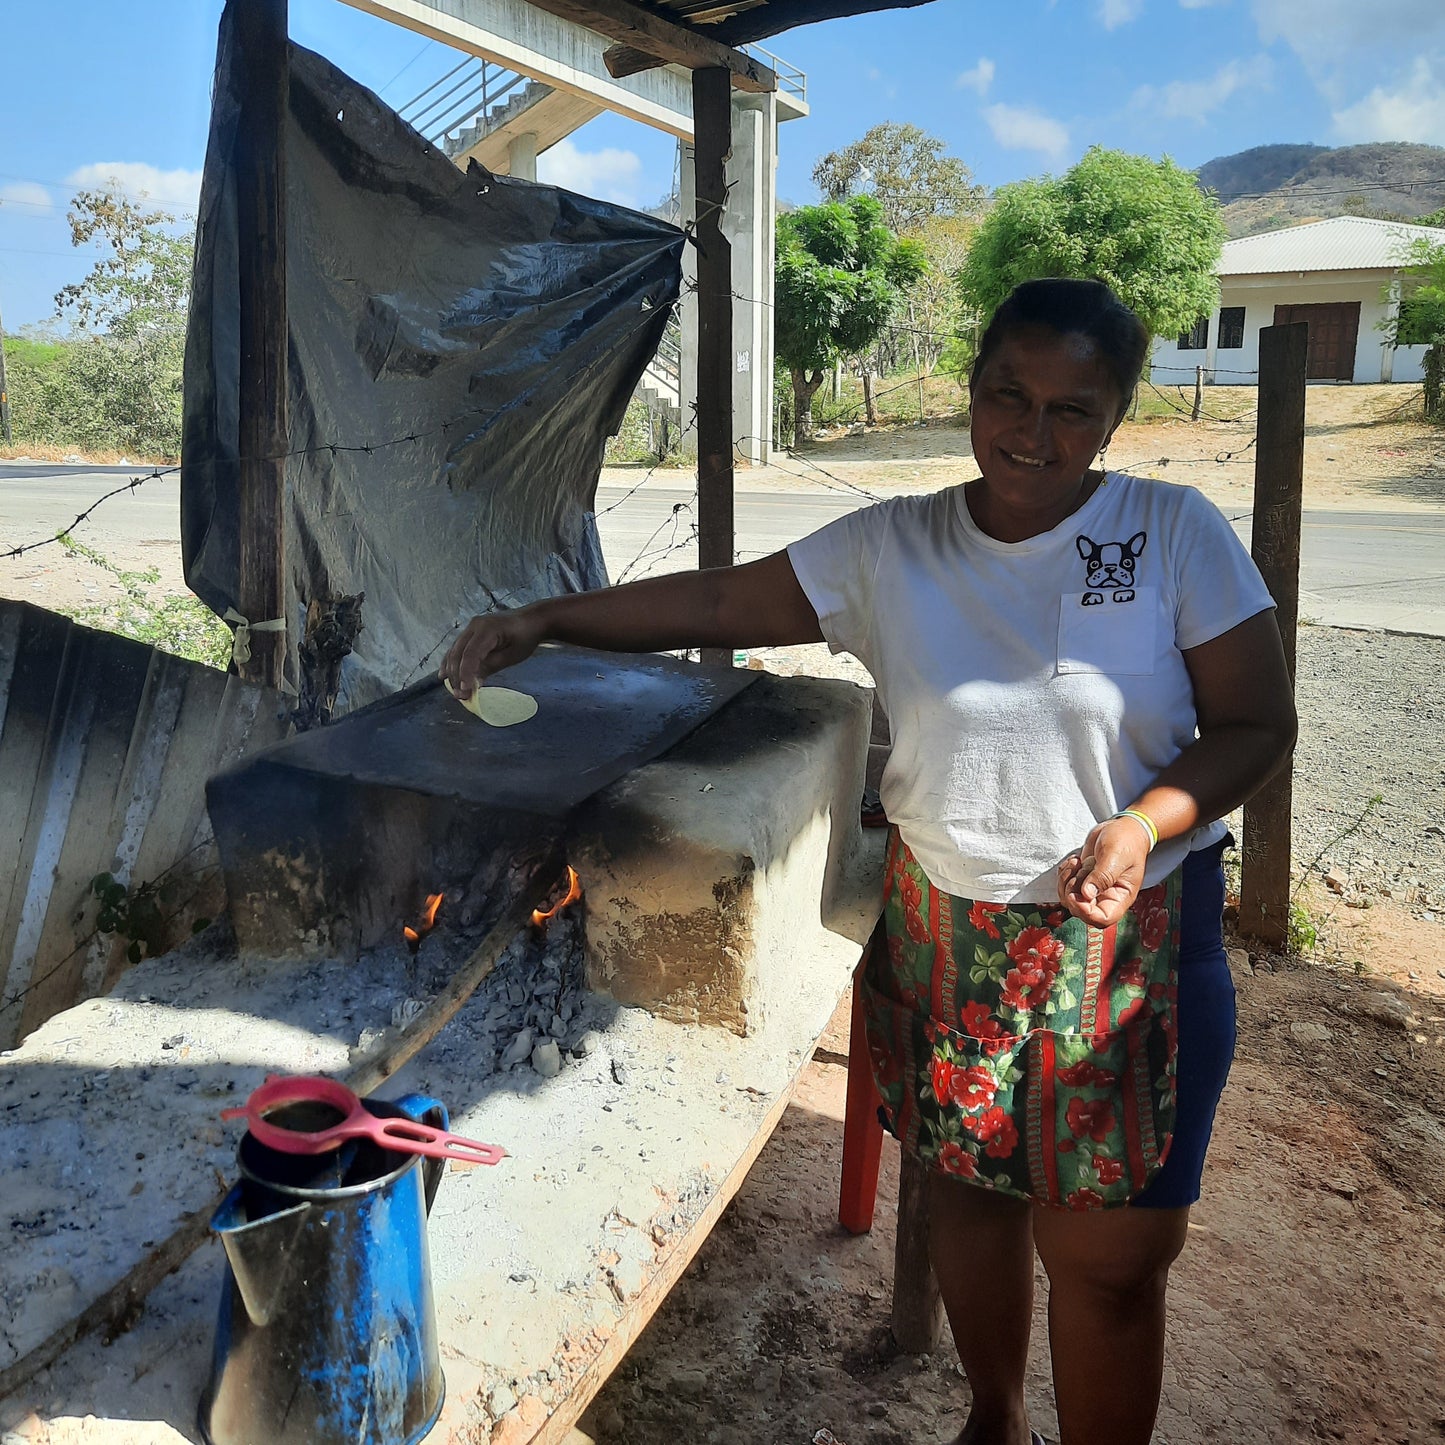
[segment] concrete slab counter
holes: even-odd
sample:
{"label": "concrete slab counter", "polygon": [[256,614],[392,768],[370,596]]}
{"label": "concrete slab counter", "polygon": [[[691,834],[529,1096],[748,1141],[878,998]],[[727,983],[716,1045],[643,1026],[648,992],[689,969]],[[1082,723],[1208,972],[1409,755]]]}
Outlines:
{"label": "concrete slab counter", "polygon": [[[691,884],[731,921],[694,929],[691,946],[649,960],[624,990],[650,1004],[583,992],[560,1072],[549,1078],[498,1048],[496,991],[480,990],[433,1041],[378,1092],[424,1090],[448,1101],[457,1131],[503,1144],[511,1156],[498,1168],[448,1172],[429,1226],[448,1400],[433,1439],[507,1445],[561,1441],[705,1238],[769,1135],[850,977],[876,905],[879,838],[863,843],[855,819],[868,727],[868,696],[846,685],[766,678],[706,728],[623,782],[610,845],[605,792],[571,846],[583,878],[588,977],[624,993],[619,900],[665,915],[681,858],[744,882],[731,890]],[[388,1028],[419,988],[398,947],[346,960],[206,962],[193,948],[135,969],[117,994],[56,1018],[0,1063],[0,1375],[0,1428],[25,1441],[192,1440],[219,1294],[222,1256],[204,1237],[209,1210],[232,1173],[233,1133],[218,1122],[218,1110],[274,1069],[344,1073],[362,1031]],[[727,990],[698,988],[718,939],[738,955]],[[130,1307],[112,1344],[76,1329]],[[700,912],[689,895],[673,911],[689,919]],[[757,803],[759,782],[774,788],[768,806]],[[637,839],[658,840],[651,864]]]}

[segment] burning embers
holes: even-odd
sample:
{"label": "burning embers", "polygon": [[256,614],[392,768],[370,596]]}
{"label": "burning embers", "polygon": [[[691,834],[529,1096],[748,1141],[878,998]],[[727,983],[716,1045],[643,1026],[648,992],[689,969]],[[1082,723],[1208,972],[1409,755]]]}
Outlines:
{"label": "burning embers", "polygon": [[569,865],[567,869],[568,887],[564,896],[548,910],[534,909],[531,916],[531,922],[534,927],[542,927],[559,912],[580,899],[582,895],[580,879],[575,869]]}
{"label": "burning embers", "polygon": [[403,928],[404,937],[412,954],[416,954],[420,946],[421,940],[435,925],[437,914],[444,897],[441,893],[428,895],[425,906],[419,918],[419,928],[414,928],[408,925]]}
{"label": "burning embers", "polygon": [[[411,954],[416,955],[420,948],[422,940],[435,926],[439,910],[445,895],[441,893],[430,894],[415,926],[405,925],[402,931]],[[532,910],[530,923],[536,928],[545,929],[547,923],[563,910],[579,900],[583,894],[579,874],[569,865],[567,869],[567,888],[563,896],[549,908]]]}

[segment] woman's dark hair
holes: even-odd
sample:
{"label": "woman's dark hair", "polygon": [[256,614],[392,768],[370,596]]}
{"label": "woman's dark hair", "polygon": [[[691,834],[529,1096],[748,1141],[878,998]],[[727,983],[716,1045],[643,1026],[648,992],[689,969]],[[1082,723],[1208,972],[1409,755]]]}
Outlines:
{"label": "woman's dark hair", "polygon": [[1149,352],[1150,335],[1136,314],[1122,303],[1107,284],[1093,280],[1065,279],[1042,279],[1020,283],[995,310],[984,332],[970,374],[970,388],[1006,335],[1024,326],[1043,326],[1063,335],[1080,334],[1093,342],[1116,384],[1122,406],[1128,403],[1139,381]]}

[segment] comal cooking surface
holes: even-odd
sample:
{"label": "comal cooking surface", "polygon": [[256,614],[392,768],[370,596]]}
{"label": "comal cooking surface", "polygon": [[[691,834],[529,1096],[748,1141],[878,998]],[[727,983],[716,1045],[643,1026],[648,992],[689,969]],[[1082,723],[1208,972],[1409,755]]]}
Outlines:
{"label": "comal cooking surface", "polygon": [[600,789],[679,742],[755,679],[756,674],[744,669],[703,667],[656,654],[622,655],[562,646],[545,646],[526,661],[488,680],[535,696],[539,711],[528,722],[496,729],[474,717],[433,678],[337,722],[284,743],[267,755],[268,761],[283,766],[489,804],[503,810],[559,818]]}

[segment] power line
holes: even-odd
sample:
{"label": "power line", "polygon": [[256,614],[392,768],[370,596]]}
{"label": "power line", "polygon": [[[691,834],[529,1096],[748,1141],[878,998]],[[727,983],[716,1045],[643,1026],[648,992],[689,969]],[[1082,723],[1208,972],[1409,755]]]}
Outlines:
{"label": "power line", "polygon": [[[309,446],[293,448],[262,460],[277,461],[327,453],[334,457],[343,454],[374,454],[394,447],[418,443],[429,438],[448,435],[452,430],[478,420],[489,422],[504,412],[508,407],[476,407],[430,428],[416,429],[401,435],[364,443],[321,442]],[[76,527],[87,521],[100,505],[114,496],[133,491],[147,482],[181,472],[181,466],[154,469],[144,474],[137,475],[98,498],[67,527],[50,536],[34,542],[0,548],[0,560],[12,560],[35,550],[60,543]],[[570,384],[608,359],[610,353],[602,352],[585,362],[562,380]],[[642,319],[632,329],[631,335],[654,322],[651,309],[641,312]],[[229,467],[239,466],[245,458],[224,458],[217,464]],[[191,461],[187,466],[194,471],[200,464]]]}
{"label": "power line", "polygon": [[377,89],[375,93],[379,96],[383,94],[432,46],[441,43],[429,38],[421,46],[416,52],[391,79]]}
{"label": "power line", "polygon": [[[1363,182],[1345,187],[1331,188],[1316,188],[1305,184],[1281,186],[1269,191],[1241,191],[1221,193],[1207,187],[1202,188],[1224,203],[1245,199],[1263,199],[1282,195],[1302,197],[1314,196],[1349,195],[1367,191],[1387,190],[1413,194],[1415,187],[1445,186],[1445,175],[1433,177],[1418,177],[1408,181],[1390,181]],[[905,193],[889,193],[889,198],[910,201],[946,201],[962,204],[971,202],[976,204],[979,198],[949,192],[918,191]]]}

